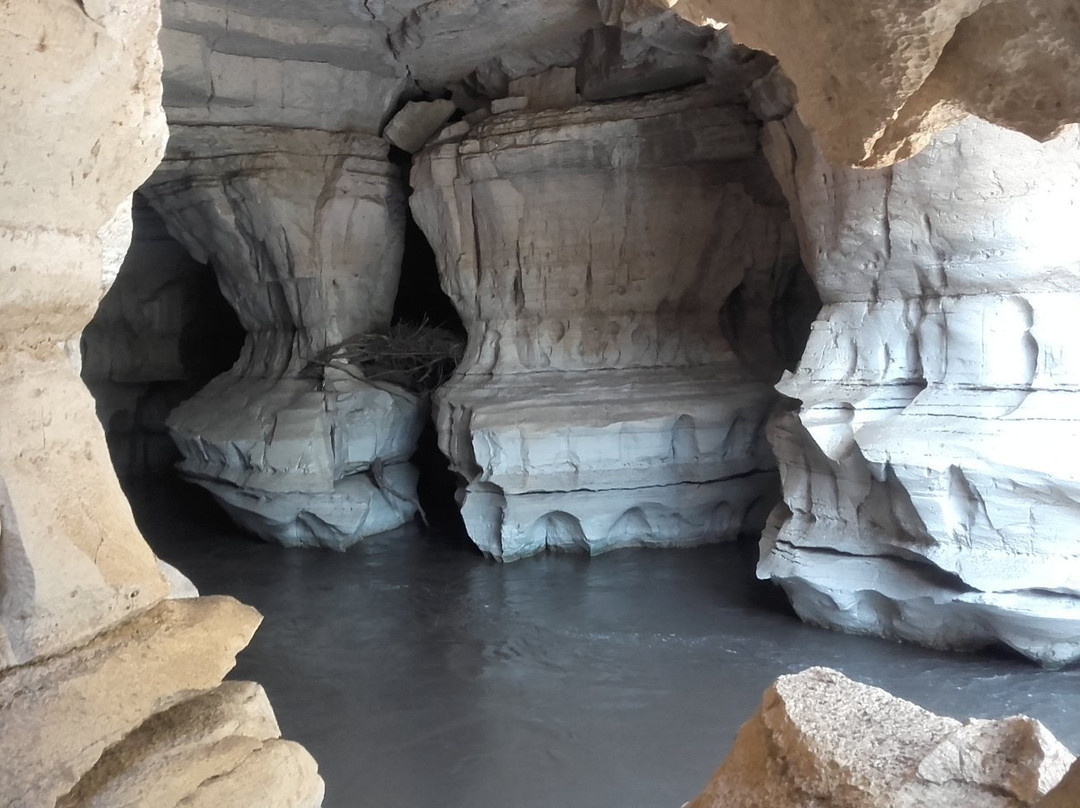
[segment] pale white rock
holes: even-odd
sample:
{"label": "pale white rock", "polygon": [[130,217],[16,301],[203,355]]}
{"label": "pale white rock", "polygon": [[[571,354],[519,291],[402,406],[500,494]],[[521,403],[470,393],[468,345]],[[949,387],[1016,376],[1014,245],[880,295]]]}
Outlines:
{"label": "pale white rock", "polygon": [[1080,511],[1080,478],[1071,459],[1080,449],[1080,346],[1073,320],[1080,300],[1080,242],[1070,236],[1069,212],[1080,202],[1080,134],[1074,129],[1044,145],[972,118],[941,134],[921,154],[893,168],[867,171],[834,168],[825,162],[811,135],[793,118],[769,124],[769,154],[791,200],[808,267],[825,303],[797,371],[780,382],[778,390],[801,403],[796,411],[779,415],[770,432],[784,480],[786,507],[763,538],[759,575],[782,583],[800,614],[814,623],[954,649],[1001,642],[1046,665],[1080,659],[1080,555],[1075,550],[1075,528]]}
{"label": "pale white rock", "polygon": [[1058,784],[1037,804],[1036,808],[1073,808],[1080,803],[1080,763],[1074,761],[1068,771]]}
{"label": "pale white rock", "polygon": [[576,69],[572,67],[563,68],[554,67],[540,74],[515,79],[509,82],[508,92],[510,96],[521,96],[528,99],[528,107],[534,110],[568,108],[580,102],[576,84]]}
{"label": "pale white rock", "polygon": [[668,9],[623,3],[618,0],[599,0],[598,4],[605,24],[592,29],[585,35],[582,57],[578,65],[581,90],[586,99],[599,100],[683,87],[707,81],[719,90],[727,90],[732,100],[745,100],[745,89],[751,80],[768,68],[769,57],[733,43],[727,31],[709,26],[699,26],[683,18],[678,7]]}
{"label": "pale white rock", "polygon": [[174,599],[183,599],[199,597],[198,589],[190,579],[174,566],[157,558],[157,567],[168,584],[169,590],[168,597]]}
{"label": "pale white rock", "polygon": [[442,280],[470,332],[466,355],[453,378],[436,394],[441,447],[463,479],[462,510],[471,537],[486,553],[508,560],[552,548],[597,552],[632,545],[669,546],[721,540],[758,525],[773,494],[773,462],[761,432],[773,400],[768,386],[743,372],[719,326],[719,312],[734,290],[762,276],[779,285],[798,263],[789,220],[757,147],[758,127],[741,106],[720,106],[708,90],[567,110],[495,114],[472,129],[463,141],[429,148],[419,156],[413,171],[413,213],[435,249]]}
{"label": "pale white rock", "polygon": [[383,136],[393,144],[407,152],[412,153],[419,151],[424,145],[446,122],[454,114],[456,107],[452,101],[443,99],[425,102],[409,102],[392,118],[383,131]]}
{"label": "pale white rock", "polygon": [[496,115],[502,113],[523,110],[529,107],[529,99],[525,96],[511,96],[493,100],[490,105],[491,113]]}
{"label": "pale white rock", "polygon": [[236,520],[265,538],[291,545],[322,545],[341,549],[368,534],[398,526],[414,515],[414,478],[405,468],[387,472],[386,479],[395,479],[395,492],[383,492],[375,467],[405,463],[415,448],[425,416],[424,402],[400,388],[375,384],[326,366],[323,352],[352,336],[388,327],[400,268],[404,222],[403,178],[387,159],[386,142],[363,135],[247,127],[174,127],[169,155],[144,192],[162,214],[174,235],[198,258],[212,260],[224,293],[249,333],[238,363],[173,412],[167,425],[182,454],[180,472],[209,489]]}
{"label": "pale white rock", "polygon": [[464,78],[486,63],[497,60],[504,81],[537,72],[556,64],[569,65],[580,51],[579,39],[582,33],[600,21],[595,0],[546,0],[542,13],[528,3],[509,3],[501,0],[432,0],[415,7],[392,32],[390,42],[395,54],[422,86],[436,88]]}
{"label": "pale white rock", "polygon": [[400,19],[400,14],[374,20],[369,12],[355,12],[342,5],[341,14],[300,4],[275,8],[270,15],[265,5],[204,3],[191,0],[172,0],[165,4],[161,46],[165,62],[164,100],[170,123],[288,126],[339,131],[346,130],[377,134],[410,84],[405,67],[394,59],[387,40],[391,21]]}
{"label": "pale white rock", "polygon": [[471,130],[471,124],[465,120],[461,120],[445,127],[436,134],[430,142],[433,145],[459,140]]}
{"label": "pale white rock", "polygon": [[740,729],[731,752],[701,794],[687,808],[917,808],[952,805],[968,808],[1031,808],[1064,775],[1074,758],[1041,723],[1025,716],[963,722],[936,715],[875,687],[855,682],[828,668],[814,668],[779,678],[765,694],[759,711]]}

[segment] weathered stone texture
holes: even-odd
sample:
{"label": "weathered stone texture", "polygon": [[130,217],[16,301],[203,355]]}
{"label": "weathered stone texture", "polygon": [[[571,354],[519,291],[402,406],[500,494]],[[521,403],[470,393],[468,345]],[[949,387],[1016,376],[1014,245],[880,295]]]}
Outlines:
{"label": "weathered stone texture", "polygon": [[[0,122],[0,372],[0,674],[0,804],[22,808],[48,808],[73,787],[108,748],[156,712],[217,685],[258,623],[257,614],[229,599],[164,600],[171,586],[140,536],[109,464],[103,436],[88,392],[78,378],[78,334],[117,271],[131,235],[130,194],[159,160],[165,133],[160,104],[160,57],[157,49],[158,9],[156,2],[121,3],[98,0],[76,3],[48,1],[0,7],[0,78],[4,111]],[[312,769],[308,782],[316,789],[322,784]],[[169,573],[179,595],[184,581]]]}
{"label": "weathered stone texture", "polygon": [[456,375],[437,395],[441,446],[465,481],[463,512],[471,536],[484,551],[507,560],[551,548],[598,551],[626,545],[674,545],[716,540],[752,528],[771,489],[771,461],[760,437],[771,398],[767,386],[744,374],[719,326],[718,313],[733,290],[756,276],[774,274],[777,285],[797,266],[793,234],[757,148],[757,127],[741,106],[718,106],[708,90],[563,111],[509,112],[487,118],[463,139],[428,149],[413,168],[413,212],[435,248],[443,283],[470,330],[466,356]]}
{"label": "weathered stone texture", "polygon": [[777,388],[802,404],[776,418],[770,435],[781,464],[787,510],[777,513],[763,540],[759,575],[777,580],[787,589],[801,615],[811,622],[950,648],[976,647],[1000,641],[1047,665],[1080,658],[1080,572],[1074,547],[1080,484],[1071,458],[1080,446],[1075,400],[1080,363],[1075,328],[1080,242],[1069,237],[1068,215],[1080,198],[1080,135],[1075,128],[1045,145],[972,118],[941,134],[917,157],[889,169],[866,171],[831,167],[809,134],[791,117],[769,125],[771,157],[792,201],[806,262],[825,303],[796,373],[786,376]]}
{"label": "weathered stone texture", "polygon": [[991,721],[971,719],[965,722],[938,716],[874,687],[852,681],[828,668],[813,668],[780,678],[765,694],[759,711],[740,729],[732,750],[704,790],[687,808],[910,808],[953,805],[969,808],[1023,808],[1034,805],[1064,774],[1074,758],[1039,721],[1023,716]]}
{"label": "weathered stone texture", "polygon": [[387,143],[370,136],[260,127],[174,127],[169,155],[144,190],[174,234],[199,259],[213,262],[222,289],[248,334],[237,364],[171,413],[168,426],[183,456],[180,471],[209,490],[239,523],[265,538],[289,545],[322,545],[340,549],[367,535],[396,527],[413,517],[416,475],[406,464],[418,439],[425,413],[422,401],[398,387],[371,384],[341,369],[326,368],[324,352],[349,337],[388,328],[400,270],[405,206],[401,175],[387,160]]}
{"label": "weathered stone texture", "polygon": [[799,90],[798,114],[818,137],[829,161],[841,165],[883,166],[908,157],[927,145],[931,136],[970,114],[1045,141],[1054,136],[1064,124],[1077,122],[1080,105],[1080,18],[1072,0],[841,0],[788,3],[745,0],[601,0],[605,21],[623,24],[673,11],[696,24],[726,26],[735,41],[776,56]]}
{"label": "weathered stone texture", "polygon": [[0,60],[5,110],[0,126],[0,246],[0,594],[0,669],[68,648],[162,597],[166,589],[153,557],[134,527],[128,506],[108,466],[108,455],[91,399],[70,356],[77,356],[77,334],[92,315],[106,276],[114,275],[119,265],[105,266],[123,254],[130,231],[128,195],[159,158],[165,123],[159,108],[160,59],[152,40],[157,28],[150,2],[142,13],[128,14],[122,5],[49,2],[38,7],[0,10]]}

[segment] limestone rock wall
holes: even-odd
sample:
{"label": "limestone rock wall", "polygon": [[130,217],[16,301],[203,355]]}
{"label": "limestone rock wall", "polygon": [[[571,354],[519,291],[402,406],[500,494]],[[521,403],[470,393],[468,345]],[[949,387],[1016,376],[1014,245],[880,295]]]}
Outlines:
{"label": "limestone rock wall", "polygon": [[97,413],[104,427],[114,468],[122,478],[170,472],[180,456],[164,424],[171,411],[235,361],[243,334],[233,312],[221,296],[213,270],[191,258],[185,249],[167,234],[163,222],[139,194],[135,194],[133,243],[115,280],[82,335],[82,378],[94,397]]}
{"label": "limestone rock wall", "polygon": [[439,444],[464,482],[461,507],[470,536],[486,553],[509,560],[550,548],[598,551],[628,545],[677,545],[719,540],[755,528],[773,496],[773,463],[761,431],[773,399],[770,388],[743,372],[719,326],[719,312],[732,291],[750,277],[790,273],[798,264],[793,232],[758,148],[758,128],[743,106],[717,106],[715,92],[703,90],[611,104],[495,114],[468,133],[419,154],[412,173],[414,215],[435,249],[443,282],[470,332],[466,355],[454,378],[437,393]]}
{"label": "limestone rock wall", "polygon": [[271,10],[261,3],[172,0],[163,4],[164,103],[171,124],[266,125],[335,131],[346,130],[377,134],[399,98],[411,85],[405,66],[395,59],[387,41],[394,8],[388,10],[385,21],[359,4],[324,5],[278,4]]}
{"label": "limestone rock wall", "polygon": [[[49,808],[81,786],[104,758],[162,711],[187,705],[192,725],[210,725],[213,715],[194,697],[214,691],[259,622],[258,614],[228,598],[165,599],[170,589],[154,557],[138,533],[113,472],[89,394],[78,378],[78,336],[119,265],[131,235],[129,196],[159,160],[165,132],[160,105],[160,58],[155,41],[159,24],[156,3],[45,2],[0,8],[0,68],[4,114],[0,123],[0,257],[0,599],[0,803],[27,808]],[[266,805],[236,774],[254,769],[258,778],[272,777],[275,763],[248,755],[239,766],[224,760],[209,769],[224,784],[236,784],[222,805]],[[285,804],[301,808],[317,808],[323,788],[310,756],[297,745],[283,745],[299,786]],[[188,783],[152,805],[171,806],[199,792],[198,784],[178,758],[173,773]],[[262,701],[263,737],[270,744],[272,713]],[[117,759],[112,772],[122,775],[127,763]],[[152,791],[167,778],[143,785]],[[158,748],[169,759],[171,743]],[[80,798],[66,804],[94,804]]]}
{"label": "limestone rock wall", "polygon": [[1080,448],[1076,401],[1079,340],[1073,323],[1080,286],[1080,243],[1072,236],[1071,214],[1080,199],[1080,133],[1074,128],[1045,145],[972,118],[941,134],[920,155],[886,170],[861,171],[831,166],[796,118],[769,124],[771,160],[784,181],[800,231],[805,260],[825,303],[798,369],[777,386],[799,406],[778,416],[769,430],[784,479],[786,508],[775,513],[763,540],[759,575],[781,582],[804,620],[847,630],[884,635],[947,648],[968,648],[1000,641],[1045,664],[1060,664],[1080,658],[1080,570],[1075,545],[1080,489],[1071,456]]}
{"label": "limestone rock wall", "polygon": [[174,125],[169,154],[144,191],[177,238],[200,260],[212,260],[224,293],[248,334],[238,363],[173,412],[167,425],[182,454],[180,472],[209,490],[241,525],[265,538],[289,545],[344,547],[367,535],[394,528],[411,518],[415,510],[415,471],[406,463],[418,440],[425,412],[422,401],[399,387],[368,383],[339,365],[330,366],[325,352],[352,335],[388,328],[400,269],[404,223],[403,177],[388,161],[386,143],[366,135],[308,130],[232,126],[187,128]]}
{"label": "limestone rock wall", "polygon": [[759,710],[740,730],[729,755],[704,790],[687,808],[910,808],[955,805],[971,808],[1028,808],[1055,804],[1047,794],[1064,776],[1074,758],[1040,722],[1022,715],[998,720],[969,719],[966,723],[934,714],[875,687],[852,681],[835,670],[814,668],[780,678],[765,693]]}

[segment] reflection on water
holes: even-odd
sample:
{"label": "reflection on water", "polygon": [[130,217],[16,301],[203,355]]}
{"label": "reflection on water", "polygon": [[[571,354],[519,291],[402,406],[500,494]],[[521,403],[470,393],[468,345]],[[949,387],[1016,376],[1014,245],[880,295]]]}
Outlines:
{"label": "reflection on water", "polygon": [[176,482],[145,483],[129,492],[139,522],[155,551],[189,575],[204,594],[228,593],[257,607],[267,618],[232,676],[257,680],[267,688],[286,737],[302,742],[314,754],[327,781],[326,808],[422,808],[441,806],[479,808],[651,808],[680,805],[698,793],[773,679],[812,665],[828,665],[943,714],[959,717],[1026,713],[1042,720],[1072,750],[1080,749],[1080,671],[1046,672],[1003,655],[951,655],[818,630],[798,623],[774,589],[753,579],[753,547],[726,546],[683,550],[623,550],[593,559],[555,554],[503,565],[484,559],[463,542],[407,530],[368,540],[346,553],[284,549],[246,538],[215,510],[202,491]]}

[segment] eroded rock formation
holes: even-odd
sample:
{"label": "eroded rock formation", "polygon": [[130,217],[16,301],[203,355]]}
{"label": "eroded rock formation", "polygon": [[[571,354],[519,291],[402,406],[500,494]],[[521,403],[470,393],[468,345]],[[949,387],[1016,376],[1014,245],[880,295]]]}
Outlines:
{"label": "eroded rock formation", "polygon": [[825,303],[798,369],[777,387],[802,405],[777,417],[769,434],[781,463],[787,509],[774,515],[763,541],[759,575],[781,582],[804,620],[847,630],[906,639],[944,648],[970,648],[1000,641],[1041,662],[1057,665],[1080,658],[1080,575],[1075,548],[1080,489],[1071,454],[1080,447],[1076,416],[1078,338],[1072,322],[1078,300],[1080,245],[1071,235],[1070,214],[1080,200],[1080,133],[1074,128],[1045,145],[972,118],[937,136],[922,154],[888,169],[865,171],[834,167],[824,160],[814,138],[793,118],[769,124],[769,154],[793,204],[807,265]]}
{"label": "eroded rock formation", "polygon": [[456,375],[437,395],[440,444],[465,482],[461,507],[470,536],[485,552],[507,560],[551,548],[599,551],[629,545],[680,545],[723,539],[758,526],[773,485],[772,461],[761,434],[772,391],[743,371],[719,327],[718,313],[733,290],[746,280],[765,275],[778,282],[797,265],[790,227],[757,147],[758,128],[743,105],[718,105],[718,92],[703,90],[563,110],[511,111],[491,116],[465,135],[459,126],[446,130],[453,138],[420,154],[412,174],[414,214],[435,248],[442,278],[469,331],[469,347]]}
{"label": "eroded rock formation", "polygon": [[1055,136],[1063,125],[1077,121],[1080,107],[1080,17],[1072,0],[818,0],[796,4],[751,0],[599,0],[606,21],[617,24],[674,12],[700,25],[724,25],[738,43],[775,55],[798,89],[800,116],[817,136],[829,161],[840,165],[885,166],[924,149],[933,135],[970,114],[1045,141]]}
{"label": "eroded rock formation", "polygon": [[[0,496],[0,756],[0,803],[28,808],[47,808],[84,783],[103,757],[163,710],[187,703],[195,725],[213,720],[192,698],[215,690],[258,623],[258,614],[228,598],[165,599],[170,589],[153,555],[139,535],[113,472],[89,394],[78,378],[78,333],[90,318],[108,278],[114,277],[130,238],[130,194],[159,160],[163,140],[156,4],[47,2],[0,8],[0,60],[5,110],[0,126],[0,244]],[[262,778],[273,776],[271,763],[249,755],[237,767],[226,761],[210,771],[219,789],[232,790],[227,805],[265,805],[238,777],[254,767]],[[321,801],[322,785],[309,754],[293,744],[284,749],[305,793],[287,803],[298,808],[315,808]],[[190,780],[176,801],[153,803],[172,806],[185,797],[198,801],[201,781]],[[265,702],[260,711],[268,722],[273,716]]]}
{"label": "eroded rock formation", "polygon": [[98,416],[104,427],[114,467],[122,479],[170,472],[180,455],[164,424],[169,413],[235,361],[243,334],[230,307],[222,298],[212,269],[192,259],[183,247],[168,235],[160,218],[137,193],[133,208],[134,228],[132,245],[114,281],[82,335],[82,378],[94,397]]}
{"label": "eroded rock formation", "polygon": [[400,388],[369,383],[329,360],[326,351],[356,334],[388,328],[400,269],[405,202],[400,173],[387,159],[387,146],[381,140],[358,134],[260,127],[174,127],[167,157],[144,191],[166,220],[172,232],[197,259],[212,261],[224,292],[248,334],[238,363],[173,412],[168,425],[182,453],[180,472],[209,490],[240,524],[265,538],[288,545],[346,547],[364,536],[394,528],[411,518],[415,510],[415,472],[408,464],[426,415],[421,400]]}
{"label": "eroded rock formation", "polygon": [[970,808],[1025,808],[1048,805],[1040,800],[1065,774],[1074,758],[1040,722],[1022,715],[1000,720],[969,719],[965,722],[938,716],[875,687],[855,682],[828,668],[814,668],[780,678],[765,694],[759,711],[740,729],[731,752],[705,789],[687,808],[908,808],[954,805]]}

